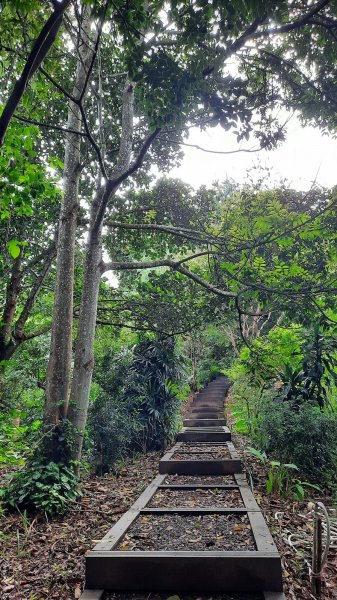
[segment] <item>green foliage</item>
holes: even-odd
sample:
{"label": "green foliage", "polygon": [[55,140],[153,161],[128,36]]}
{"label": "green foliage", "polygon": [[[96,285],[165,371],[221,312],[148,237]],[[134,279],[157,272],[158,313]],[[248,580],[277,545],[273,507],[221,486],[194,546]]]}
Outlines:
{"label": "green foliage", "polygon": [[267,453],[287,463],[291,462],[296,464],[303,473],[319,482],[331,487],[337,486],[337,474],[336,470],[337,458],[337,414],[326,411],[321,411],[318,407],[308,403],[304,403],[299,407],[288,401],[279,401],[272,399],[262,404],[260,425],[261,433],[260,438],[263,442],[263,448]]}
{"label": "green foliage", "polygon": [[337,342],[335,337],[332,332],[322,330],[319,324],[315,324],[310,330],[304,333],[302,344],[302,349],[303,357],[300,365],[297,369],[287,363],[282,377],[284,384],[279,397],[283,400],[287,400],[298,405],[304,402],[310,402],[315,403],[322,409],[325,405],[329,404],[329,393],[332,389],[332,383],[336,383],[337,379]]}
{"label": "green foliage", "polygon": [[170,338],[140,342],[134,350],[134,356],[123,396],[124,401],[136,405],[142,428],[141,438],[144,448],[149,449],[161,448],[167,441],[172,441],[181,423],[179,412],[181,401],[178,395],[178,388],[176,384],[182,379],[184,373],[183,369],[184,359],[176,352],[174,340]]}
{"label": "green foliage", "polygon": [[267,494],[273,494],[294,498],[300,501],[304,499],[305,493],[310,489],[320,490],[318,486],[302,481],[293,475],[294,471],[299,471],[297,465],[290,463],[281,463],[280,461],[268,460],[265,453],[258,450],[250,446],[247,450],[249,454],[254,456],[259,459],[262,464],[267,468],[267,473],[266,490]]}
{"label": "green foliage", "polygon": [[73,468],[62,463],[51,462],[44,464],[36,461],[32,461],[22,470],[16,473],[10,483],[1,489],[0,494],[0,499],[5,509],[14,509],[18,508],[31,511],[45,513],[50,516],[54,516],[62,513],[66,511],[71,503],[75,501],[81,494],[78,485],[78,479],[74,472]]}
{"label": "green foliage", "polygon": [[183,359],[176,350],[172,338],[161,340],[140,341],[132,350],[122,350],[111,359],[111,353],[106,354],[98,368],[95,379],[101,388],[90,408],[89,421],[89,439],[93,442],[92,455],[98,471],[105,471],[119,460],[136,452],[160,448],[173,439],[181,424],[180,409],[183,396],[187,396],[187,390],[182,387]]}
{"label": "green foliage", "polygon": [[[8,131],[4,144],[0,151],[0,216],[1,220],[8,219],[12,216],[26,218],[32,216],[37,204],[44,213],[46,209],[43,206],[43,200],[47,197],[50,207],[60,199],[60,192],[51,176],[47,174],[46,168],[38,154],[39,132],[37,127],[24,125],[14,120]],[[9,250],[14,259],[18,254],[18,241],[14,239],[9,241]]]}
{"label": "green foliage", "polygon": [[336,345],[333,328],[329,331],[317,324],[307,328],[297,326],[277,327],[266,335],[253,341],[250,349],[243,348],[238,359],[229,371],[229,375],[234,381],[234,394],[233,411],[239,430],[250,435],[258,447],[275,460],[270,467],[269,487],[271,492],[276,487],[284,487],[300,497],[307,485],[293,477],[288,478],[288,464],[294,464],[308,477],[319,483],[332,488],[337,484],[336,472],[337,456],[336,444],[337,436],[337,414],[330,409],[328,405],[334,405],[336,357]]}
{"label": "green foliage", "polygon": [[141,432],[141,426],[137,410],[131,405],[124,402],[122,398],[125,383],[133,358],[132,351],[122,350],[111,359],[111,349],[98,364],[95,374],[95,382],[98,387],[96,397],[89,409],[87,446],[89,445],[90,459],[97,471],[101,473],[106,471],[113,466],[120,460],[130,455],[135,451],[140,450],[135,441]]}
{"label": "green foliage", "polygon": [[17,410],[12,410],[6,413],[0,413],[0,465],[8,466],[23,465],[27,459],[32,455],[32,449],[38,441],[39,430],[41,426],[41,421],[37,419],[33,420],[27,419],[27,413]]}

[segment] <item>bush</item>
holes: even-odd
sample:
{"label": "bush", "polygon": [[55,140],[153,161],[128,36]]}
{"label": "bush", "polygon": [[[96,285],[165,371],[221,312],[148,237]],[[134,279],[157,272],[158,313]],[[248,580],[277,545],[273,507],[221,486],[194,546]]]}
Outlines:
{"label": "bush", "polygon": [[105,357],[97,371],[96,380],[100,387],[95,400],[91,406],[89,414],[89,436],[93,443],[93,461],[98,472],[105,472],[118,461],[136,452],[162,448],[173,439],[181,424],[180,410],[183,394],[187,395],[187,390],[182,387],[183,360],[177,353],[172,339],[143,341],[136,345],[132,351],[124,351],[112,359],[110,354]]}
{"label": "bush", "polygon": [[303,403],[299,408],[290,402],[272,399],[262,404],[261,409],[261,418],[259,426],[261,431],[260,439],[264,440],[264,450],[270,455],[286,463],[295,463],[302,472],[313,478],[318,482],[332,488],[337,485],[337,474],[336,470],[337,458],[337,413],[322,411],[315,405],[308,403]]}
{"label": "bush", "polygon": [[89,417],[89,435],[93,444],[92,462],[94,463],[96,471],[100,474],[108,471],[114,464],[132,454],[133,452],[142,449],[135,443],[141,432],[142,426],[137,411],[131,409],[122,402],[120,398],[110,397],[105,394],[100,394],[90,410]]}
{"label": "bush", "polygon": [[142,445],[145,450],[162,448],[173,439],[181,425],[180,407],[182,399],[177,385],[182,379],[184,373],[183,366],[184,360],[175,350],[174,340],[170,338],[162,340],[151,340],[139,343],[134,350],[134,357],[126,384],[123,396],[124,402],[128,403],[138,411],[141,427],[140,434],[137,441]]}
{"label": "bush", "polygon": [[17,507],[23,510],[42,512],[52,516],[66,512],[70,503],[75,501],[82,494],[78,488],[78,479],[71,466],[51,462],[44,464],[33,461],[23,469],[16,473],[9,484],[0,490],[0,499],[5,509],[12,509]]}
{"label": "bush", "polygon": [[97,366],[95,373],[95,382],[97,386],[96,397],[89,409],[88,422],[88,436],[91,443],[91,461],[94,465],[97,472],[101,474],[109,470],[115,463],[131,454],[133,450],[135,436],[141,426],[137,411],[133,410],[122,398],[124,388],[133,359],[132,351],[124,350],[114,356],[112,360],[110,351]]}

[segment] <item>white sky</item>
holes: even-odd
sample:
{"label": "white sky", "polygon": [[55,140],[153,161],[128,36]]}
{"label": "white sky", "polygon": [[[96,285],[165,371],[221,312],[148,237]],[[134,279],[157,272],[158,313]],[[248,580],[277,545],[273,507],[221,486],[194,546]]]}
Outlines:
{"label": "white sky", "polygon": [[[210,185],[215,181],[231,178],[240,183],[245,182],[248,170],[259,165],[271,168],[274,181],[278,182],[282,179],[286,179],[289,187],[305,190],[309,189],[314,181],[319,185],[330,187],[337,184],[337,140],[324,135],[316,128],[302,126],[294,115],[290,120],[287,127],[286,140],[280,147],[272,151],[262,151],[250,154],[242,152],[241,153],[224,155],[206,153],[194,148],[183,146],[185,155],[180,167],[173,169],[169,175],[180,178],[196,188],[203,184]],[[188,143],[219,151],[237,150],[239,148],[250,148],[254,147],[254,141],[244,142],[239,146],[234,135],[218,126],[201,133],[197,128],[191,129]]]}

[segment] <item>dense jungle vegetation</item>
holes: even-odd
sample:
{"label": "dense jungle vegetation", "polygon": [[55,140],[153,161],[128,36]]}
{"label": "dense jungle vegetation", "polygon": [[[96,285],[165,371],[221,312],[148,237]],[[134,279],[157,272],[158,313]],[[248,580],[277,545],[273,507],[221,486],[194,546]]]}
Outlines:
{"label": "dense jungle vegetation", "polygon": [[[69,1],[3,1],[0,11],[0,228],[1,232],[0,423],[0,461],[4,479],[0,497],[3,509],[33,510],[53,516],[66,511],[81,492],[80,479],[87,473],[105,473],[136,453],[166,448],[181,426],[182,408],[189,394],[223,372],[233,380],[231,409],[238,431],[248,435],[254,453],[282,478],[278,490],[301,499],[312,485],[334,495],[337,488],[337,284],[337,189],[323,189],[315,183],[305,192],[292,189],[285,183],[268,187],[268,174],[262,172],[260,182],[240,184],[222,177],[213,186],[196,189],[168,175],[172,167],[180,162],[190,127],[221,127],[226,131],[234,131],[241,149],[275,149],[286,138],[286,111],[295,111],[304,122],[336,135],[336,49],[337,11],[335,2],[217,1]],[[269,493],[277,488],[276,477],[269,482]]]}

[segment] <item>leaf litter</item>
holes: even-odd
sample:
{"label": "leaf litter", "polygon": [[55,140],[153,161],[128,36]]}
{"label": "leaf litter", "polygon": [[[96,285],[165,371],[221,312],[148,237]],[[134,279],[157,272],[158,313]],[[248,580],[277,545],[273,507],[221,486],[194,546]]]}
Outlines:
{"label": "leaf litter", "polygon": [[135,459],[126,461],[116,474],[109,473],[101,477],[96,476],[86,479],[83,483],[83,496],[80,501],[73,505],[67,514],[52,520],[28,515],[28,527],[25,526],[23,515],[18,513],[0,516],[0,596],[2,600],[74,600],[83,589],[85,555],[130,506],[158,473],[158,464],[160,453],[152,452]]}
{"label": "leaf litter", "polygon": [[148,506],[160,508],[161,507],[175,508],[180,507],[202,508],[217,507],[221,508],[234,507],[242,507],[243,503],[239,490],[231,489],[208,488],[202,489],[189,490],[159,489],[150,502]]}
{"label": "leaf litter", "polygon": [[205,514],[199,515],[173,513],[144,515],[136,519],[129,528],[122,541],[116,549],[125,550],[152,550],[156,551],[163,550],[208,550],[212,551],[221,550],[227,551],[232,550],[256,550],[255,544],[247,515],[221,514]]}

